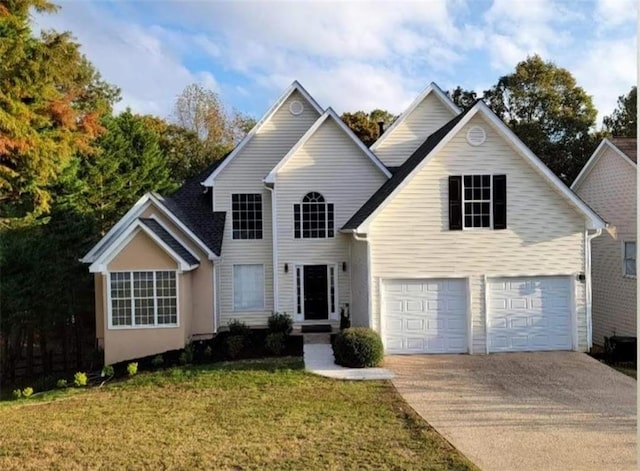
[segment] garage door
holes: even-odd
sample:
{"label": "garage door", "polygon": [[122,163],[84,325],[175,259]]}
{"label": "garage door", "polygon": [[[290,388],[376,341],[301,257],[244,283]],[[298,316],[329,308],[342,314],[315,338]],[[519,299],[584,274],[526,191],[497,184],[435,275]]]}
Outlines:
{"label": "garage door", "polygon": [[425,353],[462,353],[467,351],[467,319],[466,280],[456,279],[422,279],[418,280],[388,280],[383,283],[383,294],[384,298],[382,315],[383,331],[383,339],[387,353],[396,354]]}
{"label": "garage door", "polygon": [[522,277],[518,278],[504,278],[488,279],[488,329],[489,351],[494,352],[565,350],[572,349],[572,329],[571,316],[572,308],[571,277]]}

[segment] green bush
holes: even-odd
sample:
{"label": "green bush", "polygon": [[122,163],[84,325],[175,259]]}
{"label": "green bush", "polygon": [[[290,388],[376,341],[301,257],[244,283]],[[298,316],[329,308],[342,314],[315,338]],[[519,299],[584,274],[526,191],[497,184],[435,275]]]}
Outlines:
{"label": "green bush", "polygon": [[180,365],[186,365],[187,363],[187,355],[185,351],[181,352],[179,356],[178,361]]}
{"label": "green bush", "polygon": [[151,360],[151,362],[152,366],[157,369],[162,367],[162,366],[164,363],[164,359],[162,355],[160,354],[156,356]]}
{"label": "green bush", "polygon": [[83,387],[87,386],[88,380],[87,374],[83,372],[76,372],[74,376],[74,385],[77,387]]}
{"label": "green bush", "polygon": [[101,373],[101,377],[112,378],[114,375],[115,374],[113,366],[109,365],[105,365],[107,366],[104,366]]}
{"label": "green bush", "polygon": [[203,355],[205,359],[205,360],[210,361],[213,356],[213,351],[211,347],[212,346],[207,346],[204,350]]}
{"label": "green bush", "polygon": [[240,335],[245,336],[249,336],[252,330],[244,322],[237,320],[231,320],[228,324],[229,334],[232,336],[236,336]]}
{"label": "green bush", "polygon": [[282,333],[288,335],[292,332],[293,326],[293,319],[288,314],[284,313],[273,313],[268,319],[268,326],[270,333]]}
{"label": "green bush", "polygon": [[12,391],[12,393],[13,399],[17,400],[21,398],[22,396],[22,392],[20,389],[16,389]]}
{"label": "green bush", "polygon": [[32,396],[34,392],[33,388],[29,387],[27,387],[22,390],[22,396],[27,399],[31,397]]}
{"label": "green bush", "polygon": [[138,363],[136,362],[132,362],[127,365],[127,371],[129,376],[133,376],[137,374],[138,368]]}
{"label": "green bush", "polygon": [[383,358],[383,346],[379,333],[367,328],[355,327],[357,328],[348,328],[341,331],[336,335],[333,345],[335,363],[342,366],[358,368],[363,367],[370,367],[379,365]]}
{"label": "green bush", "polygon": [[244,348],[245,344],[245,339],[246,339],[245,335],[229,335],[226,340],[227,353],[230,359],[234,359],[238,358],[238,357]]}
{"label": "green bush", "polygon": [[189,364],[193,363],[194,357],[194,351],[193,346],[194,345],[190,344],[185,347],[184,351],[186,363]]}
{"label": "green bush", "polygon": [[62,389],[67,388],[68,384],[67,380],[65,379],[59,379],[56,384],[56,387],[60,389]]}
{"label": "green bush", "polygon": [[265,339],[265,347],[266,351],[273,354],[273,355],[278,356],[281,354],[285,347],[287,335],[283,332],[272,332],[267,335]]}

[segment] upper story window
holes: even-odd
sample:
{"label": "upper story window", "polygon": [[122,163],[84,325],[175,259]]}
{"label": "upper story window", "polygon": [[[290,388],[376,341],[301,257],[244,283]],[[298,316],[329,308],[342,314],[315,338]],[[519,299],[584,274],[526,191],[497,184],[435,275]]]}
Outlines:
{"label": "upper story window", "polygon": [[636,242],[628,242],[624,241],[624,256],[623,265],[624,275],[636,277]]}
{"label": "upper story window", "polygon": [[463,175],[463,176],[449,176],[449,230],[457,230],[479,228],[506,229],[507,212],[506,197],[506,175]]}
{"label": "upper story window", "polygon": [[314,192],[310,192],[304,196],[301,204],[294,204],[294,234],[295,238],[321,238],[334,237],[334,205],[326,202],[324,198],[320,193]]}
{"label": "upper story window", "polygon": [[262,228],[263,223],[262,214],[262,194],[232,194],[232,239],[262,239]]}

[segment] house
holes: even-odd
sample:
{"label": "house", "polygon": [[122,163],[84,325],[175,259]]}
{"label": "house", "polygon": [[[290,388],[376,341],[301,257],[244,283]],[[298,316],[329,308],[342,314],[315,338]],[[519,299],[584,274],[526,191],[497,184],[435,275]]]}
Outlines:
{"label": "house", "polygon": [[107,364],[182,347],[191,340],[213,336],[235,318],[255,327],[265,326],[271,312],[290,313],[296,326],[338,324],[341,308],[350,311],[353,325],[368,326],[381,333],[387,353],[476,353],[541,350],[588,350],[591,341],[588,254],[591,241],[605,226],[605,222],[555,176],[481,101],[463,114],[435,84],[431,84],[368,150],[330,108],[323,109],[297,81],[293,83],[225,160],[216,163],[169,197],[145,194],[83,259],[95,275],[97,335]]}
{"label": "house", "polygon": [[633,138],[613,138],[603,140],[588,161],[574,182],[571,187],[583,200],[608,222],[610,227],[597,239],[593,241],[592,251],[593,307],[593,342],[598,345],[604,345],[604,338],[616,335],[636,337],[637,318],[636,288],[637,192],[637,140]]}

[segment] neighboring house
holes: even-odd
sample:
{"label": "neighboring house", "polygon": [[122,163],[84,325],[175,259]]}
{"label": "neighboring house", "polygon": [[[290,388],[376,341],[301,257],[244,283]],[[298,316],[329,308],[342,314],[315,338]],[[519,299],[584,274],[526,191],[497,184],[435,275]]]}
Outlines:
{"label": "neighboring house", "polygon": [[291,314],[296,326],[326,324],[337,327],[341,309],[349,310],[354,325],[372,327],[381,333],[387,353],[474,353],[541,350],[586,350],[590,345],[588,254],[590,240],[606,224],[570,190],[480,101],[463,115],[434,83],[429,86],[369,150],[365,147],[330,108],[325,110],[295,81],[230,155],[187,183],[172,196],[145,195],[83,259],[95,274],[97,335],[109,363],[183,347],[189,340],[211,337],[235,318],[255,327],[265,326],[272,311]]}
{"label": "neighboring house", "polygon": [[637,140],[633,138],[614,138],[603,140],[573,183],[571,188],[592,208],[608,222],[609,227],[599,239],[594,240],[592,249],[593,307],[593,343],[603,346],[605,337],[616,335],[623,336],[636,336],[637,320],[636,286],[637,196]]}

